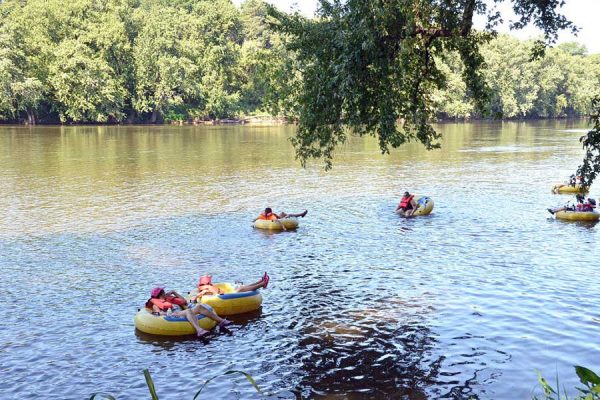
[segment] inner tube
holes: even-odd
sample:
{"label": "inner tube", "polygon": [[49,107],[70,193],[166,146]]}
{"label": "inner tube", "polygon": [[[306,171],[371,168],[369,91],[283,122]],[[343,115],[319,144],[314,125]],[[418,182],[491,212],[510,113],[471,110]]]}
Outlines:
{"label": "inner tube", "polygon": [[[251,312],[260,309],[262,302],[262,295],[258,290],[247,292],[236,292],[234,285],[230,283],[216,283],[213,285],[219,288],[225,293],[218,295],[206,295],[201,298],[201,303],[210,307],[220,316],[226,316]],[[190,299],[194,299],[198,293],[197,288],[190,293]]]}
{"label": "inner tube", "polygon": [[556,218],[561,220],[576,221],[598,221],[600,218],[600,213],[596,212],[569,211],[559,211],[555,213]]}
{"label": "inner tube", "polygon": [[[277,221],[267,220],[261,220],[259,219],[254,222],[254,227],[259,229],[270,230],[282,230],[281,225]],[[285,218],[277,220],[284,225],[287,230],[292,230],[297,228],[299,224],[298,220],[295,218]]]}
{"label": "inner tube", "polygon": [[554,193],[585,193],[589,190],[584,189],[579,183],[574,186],[567,184],[555,184],[552,189],[553,194]]}
{"label": "inner tube", "polygon": [[[427,196],[419,196],[415,195],[414,200],[419,206],[415,212],[410,216],[422,216],[429,215],[432,211],[434,207],[434,203],[433,199]],[[399,210],[397,213],[401,216],[405,216],[403,211]]]}
{"label": "inner tube", "polygon": [[[139,331],[153,335],[170,336],[177,336],[192,335],[197,333],[189,321],[184,317],[179,317],[162,315],[158,316],[153,314],[148,308],[144,307],[135,315],[134,322],[135,326]],[[198,322],[201,328],[206,330],[210,330],[215,327],[216,321],[202,315],[198,315]],[[209,305],[207,308],[212,309]]]}

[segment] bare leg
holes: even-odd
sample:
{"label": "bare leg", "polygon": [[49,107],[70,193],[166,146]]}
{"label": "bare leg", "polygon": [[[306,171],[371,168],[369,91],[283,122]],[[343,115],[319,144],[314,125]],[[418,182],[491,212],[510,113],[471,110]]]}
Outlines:
{"label": "bare leg", "polygon": [[186,309],[184,310],[173,313],[173,315],[178,316],[185,316],[188,321],[190,322],[197,332],[197,336],[199,337],[203,336],[208,333],[208,331],[201,328],[199,324],[197,319],[196,314],[193,313],[192,309]]}
{"label": "bare leg", "polygon": [[252,284],[244,285],[242,286],[237,289],[237,292],[247,292],[256,290],[265,286],[265,281],[262,279]]}
{"label": "bare leg", "polygon": [[200,304],[197,304],[191,311],[192,313],[197,314],[201,314],[215,321],[221,326],[227,325],[229,324],[229,320],[219,317],[218,315],[207,308]]}
{"label": "bare leg", "polygon": [[287,230],[284,224],[278,219],[276,220],[275,220],[280,226],[283,231],[287,231]]}
{"label": "bare leg", "polygon": [[548,208],[547,210],[552,214],[553,214],[560,211],[564,211],[568,208],[564,207],[560,207],[558,208],[553,208],[555,209]]}
{"label": "bare leg", "polygon": [[[305,217],[308,211],[306,210],[305,209],[302,213],[290,214],[286,214],[287,217]],[[283,211],[282,214],[284,214]]]}

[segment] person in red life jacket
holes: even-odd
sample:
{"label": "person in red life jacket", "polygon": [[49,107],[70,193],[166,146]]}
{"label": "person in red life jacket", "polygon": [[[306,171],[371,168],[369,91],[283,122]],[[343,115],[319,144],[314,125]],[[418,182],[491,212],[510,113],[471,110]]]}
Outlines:
{"label": "person in red life jacket", "polygon": [[412,195],[408,192],[405,192],[402,198],[395,211],[398,214],[402,215],[406,217],[410,217],[416,210],[419,206],[417,202],[414,199],[414,195]]}
{"label": "person in red life jacket", "polygon": [[[177,317],[185,317],[192,325],[196,329],[198,338],[205,335],[209,332],[200,327],[196,316],[200,314],[214,320],[220,327],[228,326],[231,322],[220,317],[215,313],[199,303],[192,308],[186,308],[187,301],[180,295],[174,291],[165,292],[163,287],[156,287],[151,290],[151,297],[146,304],[147,307],[152,309],[153,314],[158,315],[167,315],[169,310],[173,310],[171,315]],[[178,309],[174,310],[176,306]]]}
{"label": "person in red life jacket", "polygon": [[283,224],[278,219],[297,217],[305,217],[308,211],[304,210],[302,213],[298,213],[288,214],[282,211],[278,214],[274,213],[270,207],[266,207],[264,211],[260,213],[258,217],[253,220],[253,222],[260,220],[266,220],[277,221],[281,226],[283,230],[287,230]]}
{"label": "person in red life jacket", "polygon": [[[199,282],[197,286],[198,290],[198,294],[196,296],[192,301],[198,301],[201,297],[206,296],[216,295],[223,294],[222,290],[212,284],[212,275],[204,275],[200,277]],[[257,290],[261,288],[266,289],[270,279],[269,275],[265,272],[262,278],[258,281],[254,283],[240,286],[236,288],[236,292],[247,292]]]}
{"label": "person in red life jacket", "polygon": [[592,198],[588,198],[586,203],[584,201],[585,199],[583,195],[580,194],[576,195],[577,204],[574,206],[568,204],[562,207],[552,209],[550,208],[546,209],[552,214],[553,214],[559,211],[568,211],[589,212],[593,212],[596,207],[596,201]]}

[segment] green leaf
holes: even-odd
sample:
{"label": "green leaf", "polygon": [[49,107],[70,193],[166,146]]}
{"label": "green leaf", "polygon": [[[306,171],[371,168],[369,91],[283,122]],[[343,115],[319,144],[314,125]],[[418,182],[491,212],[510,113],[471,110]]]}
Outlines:
{"label": "green leaf", "polygon": [[148,387],[152,398],[152,400],[158,400],[158,398],[154,384],[153,379],[152,379],[148,369],[144,369],[143,371],[146,381]]}
{"label": "green leaf", "polygon": [[600,377],[595,373],[589,369],[586,368],[581,366],[575,366],[575,369],[577,374],[580,379],[581,383],[582,383],[589,386],[591,384],[596,385],[600,385]]}
{"label": "green leaf", "polygon": [[206,381],[192,399],[195,400],[200,397],[199,396],[202,391],[208,384],[208,383],[217,378],[221,376],[233,374],[240,374],[244,375],[249,382],[250,382],[257,392],[261,394],[263,393],[260,389],[251,375],[243,371],[235,370],[229,370],[221,374],[214,376]]}
{"label": "green leaf", "polygon": [[[92,394],[89,400],[93,400],[97,398],[104,399],[112,400],[116,400],[116,398],[110,394],[102,392],[98,392]],[[102,397],[97,397],[100,396]]]}
{"label": "green leaf", "polygon": [[537,370],[538,380],[538,381],[542,387],[546,396],[546,397],[550,397],[552,394],[556,394],[556,392],[542,376],[540,372],[538,371]]}

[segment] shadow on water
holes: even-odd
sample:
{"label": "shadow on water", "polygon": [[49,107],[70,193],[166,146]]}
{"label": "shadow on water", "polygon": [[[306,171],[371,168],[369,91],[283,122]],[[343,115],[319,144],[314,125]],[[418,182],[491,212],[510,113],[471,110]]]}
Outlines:
{"label": "shadow on water", "polygon": [[563,220],[551,217],[546,218],[549,222],[559,224],[559,226],[564,226],[565,228],[570,226],[579,228],[583,228],[587,230],[592,230],[595,228],[599,221],[585,221],[567,220]]}

